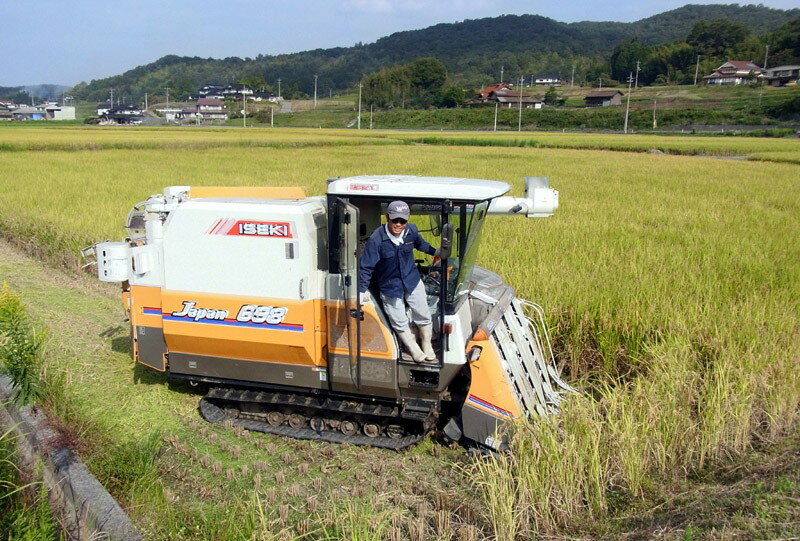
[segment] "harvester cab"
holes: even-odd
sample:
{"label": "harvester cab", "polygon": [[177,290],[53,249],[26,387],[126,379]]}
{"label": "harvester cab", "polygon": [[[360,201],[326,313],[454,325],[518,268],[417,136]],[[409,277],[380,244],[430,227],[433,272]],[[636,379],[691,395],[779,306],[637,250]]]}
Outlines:
{"label": "harvester cab", "polygon": [[[200,413],[211,422],[227,421],[247,429],[300,438],[402,449],[416,442],[437,425],[452,440],[501,450],[513,418],[556,412],[568,387],[559,377],[540,307],[521,299],[497,275],[475,264],[484,221],[490,215],[550,216],[558,206],[558,194],[545,178],[527,177],[524,198],[509,197],[507,183],[475,179],[402,176],[363,176],[330,179],[324,197],[307,197],[297,188],[221,188],[174,186],[134,207],[127,219],[128,237],[122,242],[100,243],[88,250],[96,255],[99,280],[122,283],[122,299],[131,321],[134,360],[173,378],[204,384],[210,389],[200,403]],[[361,302],[358,285],[361,248],[380,223],[389,203],[400,198],[410,204],[411,220],[431,244],[441,247],[439,259],[422,258],[417,261],[433,317],[435,361],[417,363],[400,348],[376,293]]]}

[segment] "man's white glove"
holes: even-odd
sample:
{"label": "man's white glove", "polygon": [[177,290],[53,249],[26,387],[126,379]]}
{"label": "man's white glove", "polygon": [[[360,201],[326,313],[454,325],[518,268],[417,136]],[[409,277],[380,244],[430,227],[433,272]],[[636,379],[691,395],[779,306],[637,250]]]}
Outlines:
{"label": "man's white glove", "polygon": [[359,293],[359,304],[363,305],[369,303],[367,302],[371,301],[371,297],[368,291],[364,292]]}

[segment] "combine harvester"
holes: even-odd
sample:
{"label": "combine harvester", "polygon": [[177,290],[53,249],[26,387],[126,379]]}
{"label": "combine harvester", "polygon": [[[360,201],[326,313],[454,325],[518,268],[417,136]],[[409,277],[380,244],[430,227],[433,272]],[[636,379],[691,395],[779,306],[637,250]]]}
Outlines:
{"label": "combine harvester", "polygon": [[[496,274],[474,264],[487,215],[550,216],[558,206],[558,192],[550,188],[547,178],[528,177],[524,198],[507,197],[508,183],[476,179],[403,176],[361,176],[328,180],[327,196],[307,197],[300,188],[236,188],[173,186],[135,206],[127,217],[128,238],[123,242],[104,242],[85,249],[84,255],[95,255],[99,280],[122,283],[122,299],[132,326],[133,360],[172,378],[205,385],[209,390],[199,404],[202,416],[215,424],[227,420],[246,429],[292,437],[400,449],[413,445],[438,425],[448,438],[469,445],[502,451],[512,419],[556,412],[567,387],[559,377],[540,307],[521,299]],[[433,315],[435,362],[415,363],[400,347],[378,301],[361,304],[357,290],[360,248],[380,222],[389,202],[401,198],[411,205],[412,219],[431,243],[452,246],[437,263],[417,260]]]}

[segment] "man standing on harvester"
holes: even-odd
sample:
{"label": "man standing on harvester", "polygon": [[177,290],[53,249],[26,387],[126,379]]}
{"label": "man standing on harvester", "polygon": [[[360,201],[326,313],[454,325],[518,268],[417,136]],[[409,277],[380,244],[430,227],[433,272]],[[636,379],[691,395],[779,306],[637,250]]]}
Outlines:
{"label": "man standing on harvester", "polygon": [[[392,327],[415,362],[432,361],[436,359],[432,344],[432,320],[425,289],[414,260],[414,249],[438,258],[439,250],[435,249],[420,235],[416,226],[408,222],[410,211],[408,204],[403,201],[393,201],[388,205],[386,224],[379,226],[366,242],[361,258],[358,290],[363,303],[368,289],[374,277],[386,314]],[[410,308],[411,318],[418,328],[422,347],[417,344],[416,339],[409,326],[406,305]]]}

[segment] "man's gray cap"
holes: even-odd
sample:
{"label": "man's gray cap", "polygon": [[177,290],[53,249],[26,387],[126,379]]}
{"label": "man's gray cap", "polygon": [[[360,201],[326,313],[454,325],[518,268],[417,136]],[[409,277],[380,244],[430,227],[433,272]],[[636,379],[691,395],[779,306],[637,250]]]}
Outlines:
{"label": "man's gray cap", "polygon": [[410,210],[408,205],[406,202],[399,200],[390,203],[387,208],[387,213],[390,220],[397,218],[402,218],[408,220],[410,214]]}

